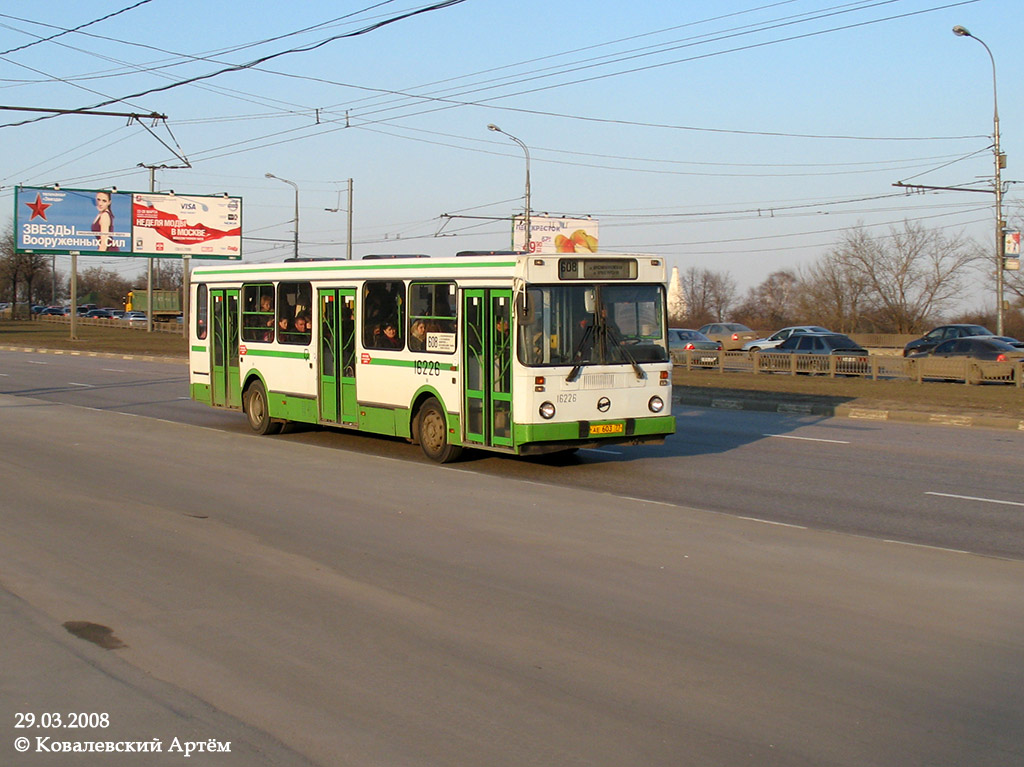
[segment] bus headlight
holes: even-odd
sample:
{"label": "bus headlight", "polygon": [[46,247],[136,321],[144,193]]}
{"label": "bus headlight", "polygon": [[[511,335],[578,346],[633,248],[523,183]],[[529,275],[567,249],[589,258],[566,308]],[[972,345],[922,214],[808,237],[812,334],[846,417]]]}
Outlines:
{"label": "bus headlight", "polygon": [[664,402],[660,396],[653,396],[649,401],[648,406],[650,411],[654,413],[658,413],[662,411],[664,407]]}
{"label": "bus headlight", "polygon": [[554,404],[546,400],[539,408],[539,413],[543,419],[549,420],[554,417],[556,410]]}

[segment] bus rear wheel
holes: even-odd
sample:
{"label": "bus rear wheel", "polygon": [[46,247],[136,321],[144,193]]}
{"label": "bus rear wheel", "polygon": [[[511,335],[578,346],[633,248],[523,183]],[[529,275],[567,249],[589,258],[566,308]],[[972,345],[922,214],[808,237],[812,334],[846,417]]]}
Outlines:
{"label": "bus rear wheel", "polygon": [[272,420],[269,415],[268,400],[264,385],[259,381],[254,381],[246,391],[245,409],[250,427],[259,435],[277,434],[283,426],[280,422]]}
{"label": "bus rear wheel", "polygon": [[446,463],[456,460],[461,454],[462,448],[449,443],[446,415],[437,399],[431,398],[424,402],[419,412],[417,433],[421,449],[428,458],[439,463]]}

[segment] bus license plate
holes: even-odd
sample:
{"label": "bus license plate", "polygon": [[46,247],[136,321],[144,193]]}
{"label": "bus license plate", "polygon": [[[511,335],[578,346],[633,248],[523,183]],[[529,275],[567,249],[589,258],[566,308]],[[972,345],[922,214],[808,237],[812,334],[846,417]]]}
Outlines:
{"label": "bus license plate", "polygon": [[589,433],[592,436],[599,435],[620,434],[624,434],[624,423],[610,423],[606,424],[590,424]]}

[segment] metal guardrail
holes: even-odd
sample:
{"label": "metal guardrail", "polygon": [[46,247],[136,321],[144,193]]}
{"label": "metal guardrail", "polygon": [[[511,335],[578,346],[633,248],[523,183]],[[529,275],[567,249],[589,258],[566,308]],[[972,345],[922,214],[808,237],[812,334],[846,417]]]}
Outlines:
{"label": "metal guardrail", "polygon": [[[77,317],[76,324],[82,326],[90,326],[140,330],[146,331],[147,325],[146,321],[128,321],[116,319]],[[173,322],[165,322],[153,321],[153,330],[157,332],[171,332],[181,335],[183,331],[181,323]],[[70,316],[38,315],[30,321],[66,325],[70,324]]]}
{"label": "metal guardrail", "polygon": [[943,358],[927,357],[914,359],[885,355],[805,355],[765,352],[674,350],[672,354],[673,363],[688,370],[766,374],[814,374],[818,375],[868,378],[872,380],[909,380],[921,383],[927,380],[960,381],[971,385],[992,382],[1008,383],[1024,389],[1024,360],[1016,362],[985,361],[968,358]]}

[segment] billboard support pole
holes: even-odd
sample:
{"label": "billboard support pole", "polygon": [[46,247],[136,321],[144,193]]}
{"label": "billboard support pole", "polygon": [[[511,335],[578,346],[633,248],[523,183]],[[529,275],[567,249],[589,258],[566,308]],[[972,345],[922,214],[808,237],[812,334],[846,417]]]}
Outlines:
{"label": "billboard support pole", "polygon": [[71,299],[70,324],[70,340],[77,340],[77,261],[77,252],[71,252],[70,301]]}
{"label": "billboard support pole", "polygon": [[[153,308],[153,257],[147,257],[147,318],[146,323],[147,333],[153,333],[153,328],[154,315]],[[146,166],[149,171],[149,190],[151,194],[155,191],[155,166]]]}

